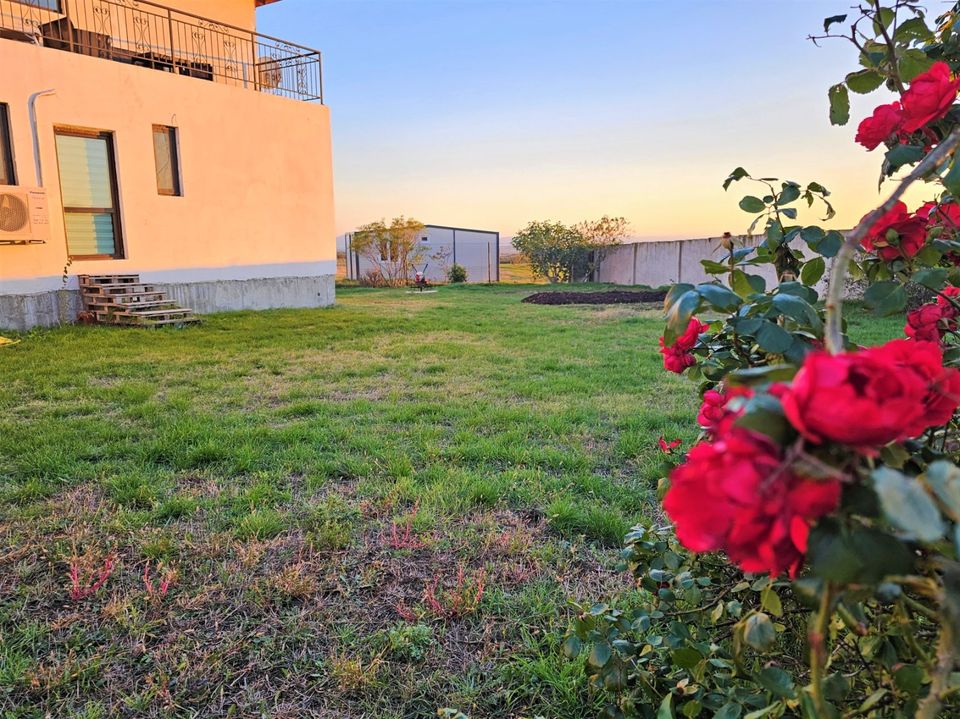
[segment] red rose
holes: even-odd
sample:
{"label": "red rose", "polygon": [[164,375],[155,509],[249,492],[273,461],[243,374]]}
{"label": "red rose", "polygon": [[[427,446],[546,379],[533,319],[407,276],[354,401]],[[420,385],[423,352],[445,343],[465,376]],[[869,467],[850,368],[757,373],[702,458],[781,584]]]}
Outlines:
{"label": "red rose", "polygon": [[695,318],[691,318],[684,333],[675,340],[673,344],[667,346],[662,335],[659,340],[664,366],[669,372],[682,373],[686,368],[695,364],[695,358],[690,352],[695,346],[701,333],[707,330],[709,325],[701,322]]}
{"label": "red rose", "polygon": [[917,215],[911,216],[903,202],[897,202],[894,206],[871,226],[863,240],[863,245],[866,250],[874,252],[882,259],[889,262],[900,257],[907,258],[913,257],[925,244],[927,234],[926,229],[927,219]]}
{"label": "red rose", "polygon": [[942,367],[942,351],[936,343],[905,340],[894,340],[884,345],[857,352],[848,352],[832,355],[825,352],[811,352],[788,388],[782,393],[781,400],[786,418],[807,439],[815,443],[833,442],[847,445],[870,456],[887,443],[920,435],[926,428],[946,423],[960,402],[960,372]]}
{"label": "red rose", "polygon": [[917,436],[930,427],[945,425],[950,420],[960,403],[960,370],[943,367],[942,350],[938,344],[929,342],[912,342],[908,340],[894,340],[884,345],[869,350],[901,374],[911,372],[920,377],[926,390],[915,417],[902,418],[907,436]]}
{"label": "red rose", "polygon": [[695,552],[722,551],[744,571],[796,574],[803,562],[809,529],[815,519],[834,510],[838,505],[841,488],[837,479],[818,481],[799,475],[785,464],[781,448],[766,437],[735,428],[713,443],[701,442],[690,451],[686,462],[673,470],[670,476],[671,485],[664,498],[663,507],[675,525],[677,537],[684,546]]}
{"label": "red rose", "polygon": [[915,78],[901,98],[903,120],[902,127],[905,132],[914,132],[928,123],[939,119],[945,116],[956,99],[960,80],[951,79],[951,70],[946,63],[939,61],[933,64],[930,69]]}
{"label": "red rose", "polygon": [[726,404],[727,400],[726,396],[719,391],[711,389],[704,392],[702,403],[697,418],[697,422],[705,429],[710,429],[718,424],[722,420],[726,413],[724,408]]}
{"label": "red rose", "polygon": [[876,108],[871,116],[864,119],[859,125],[855,140],[869,150],[873,150],[898,131],[902,122],[902,114],[900,102],[894,102],[888,105],[882,105]]}
{"label": "red rose", "polygon": [[927,221],[928,229],[940,228],[939,238],[947,239],[956,239],[960,226],[960,204],[953,202],[938,204],[934,202],[927,202],[919,208],[915,214],[924,217]]}
{"label": "red rose", "polygon": [[929,304],[921,307],[907,315],[907,323],[904,329],[905,334],[912,339],[930,342],[939,342],[942,335],[940,323],[943,318],[942,309],[936,304]]}
{"label": "red rose", "polygon": [[935,302],[920,307],[907,315],[907,323],[904,329],[906,335],[912,339],[931,342],[940,342],[946,333],[958,331],[958,324],[956,320],[959,311],[948,298],[960,296],[960,287],[947,286],[940,293]]}
{"label": "red rose", "polygon": [[954,303],[947,299],[960,297],[960,287],[950,286],[946,286],[940,292],[936,302],[939,307],[941,307],[944,317],[951,319],[957,317],[960,313]]}

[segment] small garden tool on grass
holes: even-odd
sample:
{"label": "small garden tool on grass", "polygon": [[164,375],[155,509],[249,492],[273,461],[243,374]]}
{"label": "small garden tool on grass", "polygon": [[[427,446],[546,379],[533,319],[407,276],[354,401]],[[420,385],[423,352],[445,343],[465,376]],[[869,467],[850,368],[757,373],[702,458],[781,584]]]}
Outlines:
{"label": "small garden tool on grass", "polygon": [[427,262],[422,270],[416,271],[414,278],[414,286],[422,293],[429,285],[426,275],[426,271],[429,265]]}

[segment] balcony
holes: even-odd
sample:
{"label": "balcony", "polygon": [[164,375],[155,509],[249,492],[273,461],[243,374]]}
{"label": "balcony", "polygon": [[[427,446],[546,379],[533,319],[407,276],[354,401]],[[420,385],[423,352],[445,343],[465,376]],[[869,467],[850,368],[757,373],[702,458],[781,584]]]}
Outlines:
{"label": "balcony", "polygon": [[43,0],[0,0],[0,38],[33,43],[58,50],[81,54],[305,101],[323,102],[321,53],[315,50],[144,0]]}

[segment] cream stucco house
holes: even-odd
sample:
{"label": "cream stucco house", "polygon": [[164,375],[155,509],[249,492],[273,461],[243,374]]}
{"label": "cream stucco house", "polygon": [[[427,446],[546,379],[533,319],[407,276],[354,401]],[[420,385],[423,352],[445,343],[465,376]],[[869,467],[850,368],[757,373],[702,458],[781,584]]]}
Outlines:
{"label": "cream stucco house", "polygon": [[77,276],[133,276],[200,312],[246,308],[321,306],[333,303],[336,265],[329,113],[322,101],[321,55],[317,51],[256,33],[255,8],[278,0],[167,0],[166,5],[143,0],[0,0],[0,327],[22,328],[73,320],[79,308]]}

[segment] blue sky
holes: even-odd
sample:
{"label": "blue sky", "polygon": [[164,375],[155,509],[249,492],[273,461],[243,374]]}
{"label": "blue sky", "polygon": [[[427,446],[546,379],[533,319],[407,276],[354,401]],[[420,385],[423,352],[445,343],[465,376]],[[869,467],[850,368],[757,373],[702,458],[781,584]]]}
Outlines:
{"label": "blue sky", "polygon": [[854,48],[838,40],[815,47],[806,36],[821,30],[823,17],[847,11],[851,0],[285,0],[257,11],[260,31],[323,50],[326,101],[332,113],[338,233],[364,222],[404,214],[431,223],[499,230],[506,236],[533,218],[575,221],[607,214],[627,216],[636,237],[695,237],[744,231],[750,220],[736,207],[740,192],[723,193],[720,182],[738,164],[757,175],[820,181],[833,191],[839,214],[834,226],[852,225],[876,201],[880,157],[852,143],[856,123],[885,98],[880,94],[854,99],[851,125],[837,129],[827,123],[826,88],[857,66]]}

